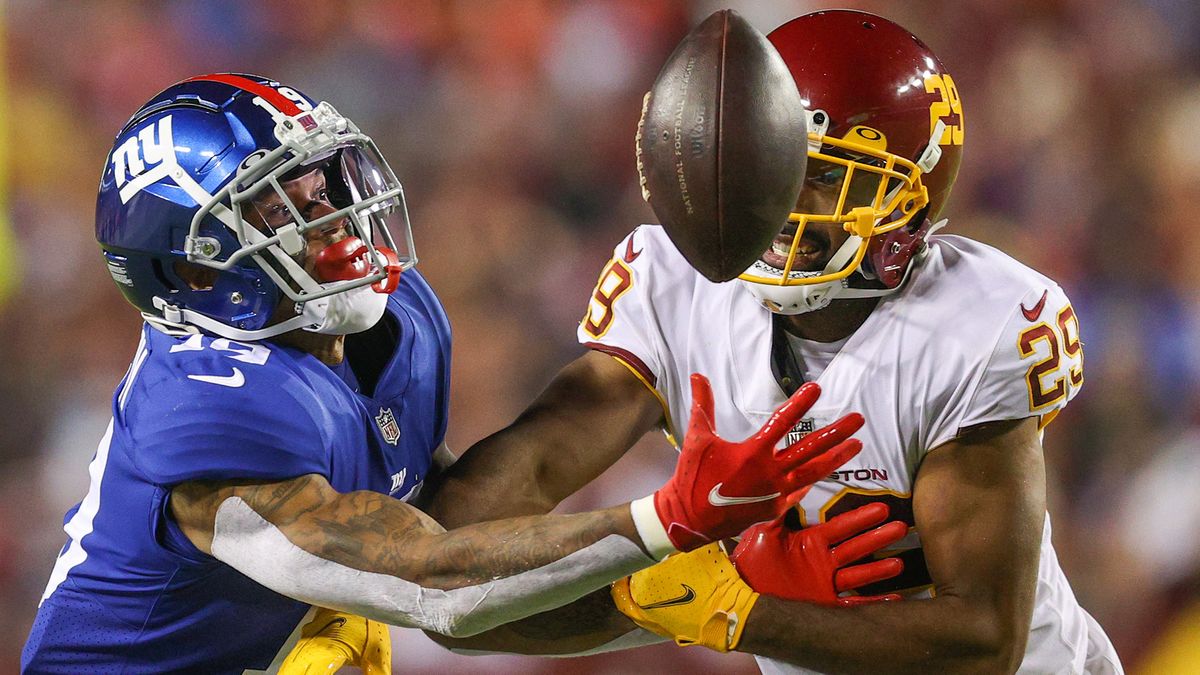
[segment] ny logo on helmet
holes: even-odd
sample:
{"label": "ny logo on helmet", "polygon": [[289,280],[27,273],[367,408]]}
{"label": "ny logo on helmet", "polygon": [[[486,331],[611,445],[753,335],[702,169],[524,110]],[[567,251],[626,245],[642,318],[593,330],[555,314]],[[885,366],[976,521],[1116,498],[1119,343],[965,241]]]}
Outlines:
{"label": "ny logo on helmet", "polygon": [[172,117],[168,115],[143,127],[113,151],[111,162],[116,183],[122,203],[127,203],[132,196],[145,187],[169,175],[170,171],[177,166],[171,127]]}

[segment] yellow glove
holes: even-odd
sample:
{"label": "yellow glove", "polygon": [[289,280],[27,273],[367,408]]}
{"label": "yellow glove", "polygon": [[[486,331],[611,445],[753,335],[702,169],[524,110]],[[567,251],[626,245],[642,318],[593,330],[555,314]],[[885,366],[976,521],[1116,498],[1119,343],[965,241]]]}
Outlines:
{"label": "yellow glove", "polygon": [[681,647],[699,644],[720,652],[726,652],[736,648],[746,625],[746,620],[759,595],[743,582],[717,542],[687,553],[670,556],[660,563],[614,583],[611,592],[617,608],[640,626],[664,637],[673,638]]}
{"label": "yellow glove", "polygon": [[391,675],[391,644],[387,625],[355,615],[326,608],[318,608],[314,618],[301,629],[301,638],[285,659],[278,672],[282,675],[312,675],[334,673],[348,663],[361,669],[364,675]]}

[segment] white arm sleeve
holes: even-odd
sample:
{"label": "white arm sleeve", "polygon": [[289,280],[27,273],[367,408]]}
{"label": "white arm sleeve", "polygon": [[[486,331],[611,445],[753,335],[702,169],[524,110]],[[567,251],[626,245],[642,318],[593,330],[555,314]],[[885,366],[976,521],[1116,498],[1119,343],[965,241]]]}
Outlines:
{"label": "white arm sleeve", "polygon": [[274,592],[308,603],[341,610],[397,626],[419,628],[454,637],[468,637],[511,621],[559,607],[654,563],[634,542],[614,534],[542,567],[477,585],[451,590],[426,588],[399,577],[355,569],[308,553],[291,542],[276,526],[263,518],[239,497],[229,497],[219,507],[215,518],[212,555]]}

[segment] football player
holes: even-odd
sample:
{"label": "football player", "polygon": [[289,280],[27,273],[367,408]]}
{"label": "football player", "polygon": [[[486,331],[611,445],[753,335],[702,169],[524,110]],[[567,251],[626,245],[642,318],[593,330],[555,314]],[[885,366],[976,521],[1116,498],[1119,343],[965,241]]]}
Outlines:
{"label": "football player", "polygon": [[[686,375],[696,369],[712,377],[721,428],[747,433],[803,382],[818,382],[826,394],[790,433],[796,439],[852,409],[865,413],[864,453],[822,481],[803,500],[794,518],[758,526],[737,546],[733,563],[713,548],[669,560],[613,587],[617,602],[639,625],[683,643],[752,652],[767,672],[1122,672],[1119,661],[1101,627],[1078,605],[1052,548],[1041,440],[1043,430],[1083,385],[1083,351],[1077,315],[1058,284],[991,247],[958,236],[933,236],[959,168],[965,133],[964,104],[952,76],[927,46],[904,28],[872,14],[839,10],[804,14],[768,35],[783,57],[810,112],[809,156],[805,185],[795,211],[772,245],[738,282],[713,285],[690,268],[658,226],[641,226],[619,244],[603,270],[577,335],[592,351],[563,369],[546,391],[511,427],[471,448],[448,476],[431,513],[450,526],[468,523],[474,516],[461,506],[470,494],[473,510],[500,515],[543,512],[596,476],[653,426],[675,436],[692,404]],[[632,629],[595,598],[573,607],[569,626],[534,618],[455,646],[495,650],[514,643],[530,653],[581,650]],[[872,548],[840,543],[848,534],[880,520],[859,509],[880,501],[912,528],[897,546],[905,572],[885,582],[861,585],[835,569]],[[841,596],[855,587],[864,594],[899,593],[921,601],[857,603]]]}
{"label": "football player", "polygon": [[436,297],[418,273],[401,185],[370,138],[333,108],[267,78],[219,73],[185,80],[154,97],[122,128],[107,159],[97,202],[96,231],[111,277],[146,320],[132,365],[113,396],[113,418],[90,465],[90,491],[64,519],[68,538],[54,566],[21,660],[25,672],[226,672],[355,664],[367,672],[388,671],[386,623],[464,636],[569,602],[678,550],[689,550],[785,511],[817,479],[840,466],[862,446],[849,437],[862,423],[856,414],[777,452],[776,445],[817,399],[817,386],[797,392],[762,429],[739,444],[716,437],[707,380],[695,378],[697,416],[675,476],[650,498],[592,513],[504,520],[447,532],[408,503],[443,457],[450,356],[449,324]]}

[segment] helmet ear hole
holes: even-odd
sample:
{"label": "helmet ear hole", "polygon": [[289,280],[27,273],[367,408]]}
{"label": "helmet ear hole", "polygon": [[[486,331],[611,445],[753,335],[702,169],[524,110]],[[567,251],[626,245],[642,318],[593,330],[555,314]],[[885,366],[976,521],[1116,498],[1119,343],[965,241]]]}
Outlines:
{"label": "helmet ear hole", "polygon": [[150,268],[156,280],[170,291],[175,292],[179,291],[178,283],[167,274],[163,267],[163,262],[159,259],[155,258],[150,261]]}
{"label": "helmet ear hole", "polygon": [[[218,270],[181,260],[176,260],[173,265],[173,272],[193,291],[203,291],[212,290],[216,283],[218,276]],[[157,268],[159,263],[155,260]],[[167,285],[173,285],[168,282]]]}

